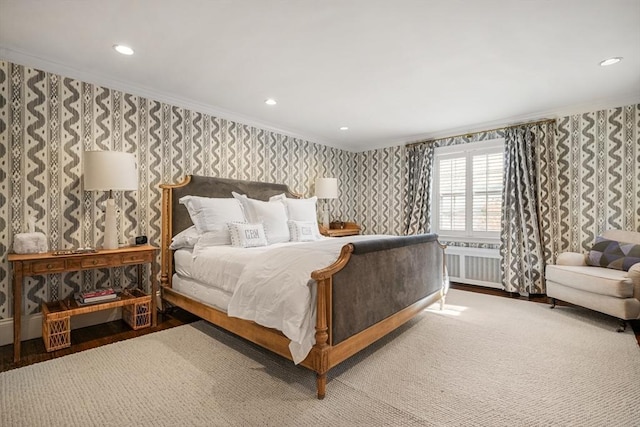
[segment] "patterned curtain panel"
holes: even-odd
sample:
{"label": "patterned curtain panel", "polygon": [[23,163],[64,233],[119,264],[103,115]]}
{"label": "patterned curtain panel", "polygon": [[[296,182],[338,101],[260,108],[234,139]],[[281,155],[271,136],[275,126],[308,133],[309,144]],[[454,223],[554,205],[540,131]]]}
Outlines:
{"label": "patterned curtain panel", "polygon": [[407,188],[407,204],[405,234],[409,235],[425,233],[430,230],[430,190],[432,178],[431,173],[432,169],[434,148],[432,143],[426,143],[413,146],[407,148],[407,163],[408,167]]}
{"label": "patterned curtain panel", "polygon": [[538,159],[536,153],[536,147],[539,142],[536,137],[540,133],[537,125],[526,125],[506,129],[505,134],[505,170],[503,194],[502,226],[501,235],[501,272],[504,289],[509,292],[517,292],[523,295],[545,293],[544,274],[545,261],[540,229],[539,213]]}

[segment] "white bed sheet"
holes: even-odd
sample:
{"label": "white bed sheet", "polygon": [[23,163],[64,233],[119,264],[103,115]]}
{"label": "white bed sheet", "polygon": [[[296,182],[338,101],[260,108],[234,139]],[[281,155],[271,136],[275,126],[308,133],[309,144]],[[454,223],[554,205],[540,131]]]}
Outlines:
{"label": "white bed sheet", "polygon": [[175,291],[188,296],[205,304],[226,312],[227,310],[231,294],[208,284],[202,283],[190,278],[184,277],[178,274],[174,274],[172,278],[172,289]]}
{"label": "white bed sheet", "polygon": [[175,251],[174,254],[174,267],[176,274],[184,278],[192,278],[191,273],[193,266],[193,256],[192,249],[188,248],[183,248]]}
{"label": "white bed sheet", "polygon": [[315,300],[316,284],[310,277],[311,272],[328,266],[336,261],[343,246],[352,241],[360,241],[393,236],[368,235],[339,238],[325,238],[314,242],[284,243],[256,248],[239,248],[228,246],[196,247],[193,252],[193,260],[191,276],[196,281],[209,284],[231,294],[227,310],[228,315],[254,321],[263,326],[278,329],[292,341],[289,346],[294,363],[299,363],[305,359],[315,342],[316,305]]}
{"label": "white bed sheet", "polygon": [[248,248],[235,247],[230,245],[214,246],[202,246],[197,243],[192,252],[192,257],[189,276],[185,276],[221,289],[227,292],[233,293],[237,286],[239,278],[247,265],[253,262],[256,257],[262,254],[268,253],[278,248],[300,245],[302,243],[290,242],[274,244],[262,247]]}

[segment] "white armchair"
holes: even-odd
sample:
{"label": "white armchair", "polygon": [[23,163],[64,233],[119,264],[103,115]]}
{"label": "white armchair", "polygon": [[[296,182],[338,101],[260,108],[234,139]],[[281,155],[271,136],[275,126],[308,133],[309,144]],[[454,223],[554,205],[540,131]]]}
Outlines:
{"label": "white armchair", "polygon": [[[556,265],[548,265],[546,269],[546,278],[547,296],[551,298],[552,308],[555,307],[556,299],[604,313],[620,319],[621,324],[617,331],[621,332],[625,330],[627,320],[640,319],[640,263],[636,263],[627,271],[587,265],[585,254],[570,252],[559,254]],[[607,230],[602,236],[611,240],[636,244],[640,245],[640,233],[636,232],[617,230]]]}

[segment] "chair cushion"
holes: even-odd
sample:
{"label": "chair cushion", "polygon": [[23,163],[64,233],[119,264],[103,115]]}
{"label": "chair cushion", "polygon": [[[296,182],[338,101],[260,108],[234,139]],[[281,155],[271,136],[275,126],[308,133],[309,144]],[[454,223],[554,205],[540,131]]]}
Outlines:
{"label": "chair cushion", "polygon": [[599,236],[587,256],[587,264],[596,266],[628,271],[631,266],[640,262],[640,244],[637,244],[612,240]]}
{"label": "chair cushion", "polygon": [[547,281],[552,281],[558,284],[593,293],[621,298],[628,298],[633,297],[633,283],[627,276],[626,272],[607,268],[588,266],[574,266],[548,265],[546,269],[546,277]]}

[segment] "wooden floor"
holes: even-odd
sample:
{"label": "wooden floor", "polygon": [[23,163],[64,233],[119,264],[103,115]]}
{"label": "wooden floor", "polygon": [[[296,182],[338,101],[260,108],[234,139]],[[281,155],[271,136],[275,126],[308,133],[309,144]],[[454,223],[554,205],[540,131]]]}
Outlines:
{"label": "wooden floor", "polygon": [[114,321],[78,329],[71,330],[71,347],[51,352],[46,352],[42,338],[33,339],[21,342],[21,359],[19,363],[13,363],[13,345],[11,344],[0,347],[0,372],[36,363],[108,344],[148,334],[154,332],[186,324],[198,320],[198,317],[180,309],[173,309],[165,313],[158,313],[158,326],[136,330],[132,330],[123,320]]}
{"label": "wooden floor", "polygon": [[[158,314],[158,325],[153,328],[147,328],[136,331],[130,329],[124,321],[120,320],[74,330],[70,333],[72,345],[68,348],[50,352],[46,352],[42,338],[38,338],[21,342],[22,360],[18,363],[13,363],[13,345],[10,344],[0,347],[0,372],[36,363],[123,340],[182,325],[198,320],[196,316],[177,308],[168,312]],[[547,297],[534,297],[528,298],[510,294],[504,291],[500,290],[469,285],[451,284],[451,288],[503,297],[523,299],[538,303],[547,303]],[[640,345],[640,320],[630,322],[639,345]]]}

